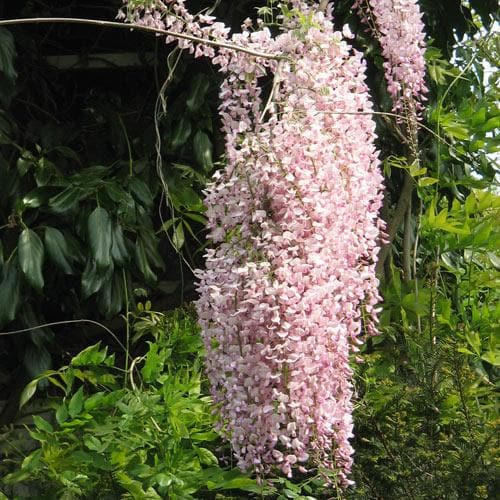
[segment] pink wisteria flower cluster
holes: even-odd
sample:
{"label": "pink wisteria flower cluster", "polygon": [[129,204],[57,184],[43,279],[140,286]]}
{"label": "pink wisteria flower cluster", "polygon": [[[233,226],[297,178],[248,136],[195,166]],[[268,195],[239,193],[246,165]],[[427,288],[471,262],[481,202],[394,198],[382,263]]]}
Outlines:
{"label": "pink wisteria flower cluster", "polygon": [[364,20],[372,25],[379,38],[385,60],[384,67],[389,92],[393,99],[395,112],[400,112],[404,110],[416,115],[422,108],[421,101],[425,99],[425,94],[427,90],[425,82],[425,61],[424,56],[426,44],[421,12],[417,0],[358,0],[355,5],[359,10]]}
{"label": "pink wisteria flower cluster", "polygon": [[[220,91],[220,110],[226,141],[226,167],[215,174],[205,193],[209,234],[213,246],[206,253],[206,269],[197,271],[199,298],[197,308],[207,353],[206,366],[219,419],[219,429],[230,442],[240,467],[264,473],[275,465],[290,477],[294,466],[303,472],[309,464],[336,470],[342,485],[348,485],[353,451],[349,441],[353,435],[350,354],[358,352],[361,332],[376,333],[379,294],[375,268],[382,225],[378,215],[382,200],[382,177],[374,141],[375,135],[362,55],[348,46],[349,30],[335,31],[329,14],[324,14],[306,2],[294,0],[282,20],[283,30],[274,38],[266,27],[253,31],[251,21],[245,21],[242,33],[231,35],[210,19],[194,18],[185,10],[184,0],[152,2],[151,7],[134,10],[133,20],[162,26],[203,37],[217,37],[244,46],[283,56],[279,62],[224,49],[211,52],[184,41],[177,42],[197,55],[206,54],[227,74]],[[264,100],[259,79],[270,73],[274,78],[270,97]]]}

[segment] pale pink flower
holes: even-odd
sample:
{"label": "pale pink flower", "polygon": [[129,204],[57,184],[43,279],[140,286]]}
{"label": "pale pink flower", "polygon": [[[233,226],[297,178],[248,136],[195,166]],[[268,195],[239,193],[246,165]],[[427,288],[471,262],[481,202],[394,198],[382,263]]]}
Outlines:
{"label": "pale pink flower", "polygon": [[[206,269],[197,271],[199,298],[196,304],[207,354],[206,368],[219,418],[218,429],[230,441],[239,466],[263,474],[274,465],[290,477],[295,466],[302,472],[307,462],[338,470],[340,483],[348,486],[353,450],[349,441],[353,435],[350,354],[358,350],[362,330],[376,333],[376,304],[379,299],[375,269],[381,225],[378,213],[381,203],[382,178],[375,143],[375,125],[370,115],[372,108],[364,78],[365,68],[361,54],[351,49],[344,39],[351,36],[346,26],[343,34],[334,31],[330,13],[318,13],[313,5],[297,0],[291,2],[297,13],[311,15],[310,28],[294,31],[301,27],[298,15],[283,20],[283,31],[274,38],[267,28],[230,35],[221,23],[188,14],[183,0],[164,0],[134,14],[135,23],[158,10],[167,29],[221,41],[225,40],[260,51],[287,55],[278,67],[278,62],[226,49],[215,49],[178,40],[178,46],[209,57],[227,75],[220,88],[220,114],[226,142],[226,167],[217,173],[205,191],[209,236],[214,246],[206,252]],[[275,92],[265,114],[259,79],[270,74],[276,76]]]}
{"label": "pale pink flower", "polygon": [[358,0],[354,7],[358,7],[363,19],[375,27],[375,34],[379,39],[382,49],[382,53],[385,59],[384,68],[389,92],[393,99],[395,112],[405,111],[415,114],[422,109],[421,101],[425,100],[425,94],[427,90],[425,82],[425,63],[424,54],[426,45],[422,17],[417,0]]}

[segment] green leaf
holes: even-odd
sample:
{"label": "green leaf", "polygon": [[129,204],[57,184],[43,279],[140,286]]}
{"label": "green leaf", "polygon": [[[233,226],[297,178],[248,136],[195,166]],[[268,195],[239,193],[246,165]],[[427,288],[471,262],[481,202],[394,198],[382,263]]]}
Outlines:
{"label": "green leaf", "polygon": [[496,367],[500,366],[500,353],[497,351],[486,351],[486,352],[482,354],[481,359]]}
{"label": "green leaf", "polygon": [[32,230],[27,228],[22,231],[18,243],[19,263],[22,271],[28,283],[36,289],[41,290],[44,285],[44,281],[42,272],[42,268],[44,257],[44,247],[42,242],[37,234]]}
{"label": "green leaf", "polygon": [[210,82],[205,74],[197,74],[193,79],[191,83],[189,92],[189,96],[186,102],[187,107],[191,112],[198,110],[201,106],[205,100],[206,93],[210,87]]}
{"label": "green leaf", "polygon": [[19,305],[20,293],[18,267],[18,262],[16,257],[11,260],[6,262],[3,266],[2,272],[0,274],[1,278],[0,283],[0,327],[12,321],[15,317]]}
{"label": "green leaf", "polygon": [[67,419],[69,414],[66,406],[63,402],[57,409],[55,415],[57,423],[60,424],[64,423]]}
{"label": "green leaf", "polygon": [[473,114],[470,118],[470,124],[474,127],[476,127],[482,124],[486,121],[486,109],[485,107],[481,107],[480,109]]}
{"label": "green leaf", "polygon": [[108,167],[100,165],[95,165],[80,171],[72,176],[71,181],[76,184],[80,185],[85,189],[89,189],[89,187],[99,186],[101,183],[103,178],[108,174],[110,170]]}
{"label": "green leaf", "polygon": [[109,281],[113,272],[113,266],[108,267],[105,272],[100,271],[97,267],[96,263],[93,259],[89,259],[83,272],[81,277],[82,293],[83,298],[86,299],[100,290],[107,281]]}
{"label": "green leaf", "polygon": [[205,432],[197,432],[193,434],[190,436],[191,440],[195,441],[204,442],[202,441],[209,442],[216,440],[219,436],[216,432],[212,431],[209,431]]}
{"label": "green leaf", "polygon": [[421,187],[423,187],[435,184],[440,181],[437,180],[439,179],[428,177],[423,177],[418,180],[418,185]]}
{"label": "green leaf", "polygon": [[152,270],[147,257],[143,240],[140,238],[136,241],[135,250],[135,259],[138,267],[145,279],[147,283],[152,283],[156,282],[157,278],[156,274]]}
{"label": "green leaf", "polygon": [[111,357],[107,355],[107,347],[101,349],[100,342],[86,348],[76,355],[71,361],[71,366],[97,366],[103,364],[110,365],[106,360]]}
{"label": "green leaf", "polygon": [[142,487],[142,483],[129,477],[126,473],[121,471],[114,474],[118,482],[123,488],[129,492],[134,500],[161,500],[161,498],[152,487],[148,488],[145,492]]}
{"label": "green leaf", "polygon": [[216,456],[209,450],[205,448],[200,448],[196,447],[196,452],[199,458],[201,463],[207,465],[213,465],[217,466],[218,464],[218,460]]}
{"label": "green leaf", "polygon": [[153,230],[145,229],[140,232],[140,237],[144,243],[146,253],[148,257],[149,262],[154,266],[161,269],[165,269],[164,263],[163,259],[158,250],[158,245],[159,241]]}
{"label": "green leaf", "polygon": [[183,145],[188,139],[192,131],[190,118],[185,114],[181,116],[181,117],[173,133],[171,143],[172,148],[175,149]]}
{"label": "green leaf", "polygon": [[47,421],[41,417],[37,415],[33,415],[33,421],[36,428],[40,430],[44,431],[48,433],[53,433],[54,430],[52,425]]}
{"label": "green leaf", "polygon": [[204,215],[197,213],[189,212],[185,212],[183,215],[188,218],[189,218],[194,221],[204,225],[207,223],[207,219]]}
{"label": "green leaf", "polygon": [[50,353],[46,348],[42,346],[40,347],[33,344],[28,344],[23,355],[23,365],[30,378],[36,377],[50,368],[52,360]]}
{"label": "green leaf", "polygon": [[194,150],[195,158],[197,162],[204,170],[208,171],[213,168],[213,159],[212,161],[213,146],[211,141],[207,134],[199,130],[195,135],[193,141],[193,146]]}
{"label": "green leaf", "polygon": [[495,116],[495,117],[488,119],[482,128],[482,131],[487,132],[493,131],[494,130],[498,130],[500,127],[500,116]]}
{"label": "green leaf", "polygon": [[149,350],[147,354],[146,359],[144,366],[141,371],[144,381],[148,383],[154,382],[160,373],[160,371],[163,367],[163,363],[158,354],[159,345],[156,343],[148,342],[149,346]]}
{"label": "green leaf", "polygon": [[88,449],[92,451],[96,451],[100,454],[105,448],[99,439],[94,436],[87,434],[83,437],[83,442],[84,444]]}
{"label": "green leaf", "polygon": [[45,227],[44,241],[48,256],[65,274],[73,275],[73,271],[71,263],[72,259],[66,240],[62,232],[55,228],[51,227]]}
{"label": "green leaf", "polygon": [[174,233],[172,237],[172,243],[174,247],[177,251],[180,251],[185,241],[185,236],[182,222],[179,222],[176,227]]}
{"label": "green leaf", "polygon": [[110,217],[107,211],[101,207],[97,207],[89,216],[88,221],[88,229],[89,241],[93,256],[99,271],[107,268],[112,264],[111,256],[112,234],[112,225]]}
{"label": "green leaf", "polygon": [[35,393],[36,392],[39,379],[37,378],[28,383],[23,390],[20,397],[19,402],[19,409],[20,409],[32,398]]}
{"label": "green leaf", "polygon": [[442,126],[445,132],[450,136],[459,140],[465,140],[469,139],[470,135],[470,131],[465,126],[458,122],[452,121],[450,121],[443,123]]}
{"label": "green leaf", "polygon": [[154,479],[161,489],[162,488],[166,488],[171,485],[175,477],[171,474],[160,473],[155,475],[153,479]]}
{"label": "green leaf", "polygon": [[120,203],[125,198],[131,195],[126,191],[119,185],[112,183],[114,184],[106,184],[106,185],[105,189],[107,194],[111,199],[113,201],[116,203]]}
{"label": "green leaf", "polygon": [[146,183],[137,177],[132,177],[134,178],[130,179],[129,185],[132,191],[136,198],[144,207],[148,209],[153,206],[153,197],[150,190]]}
{"label": "green leaf", "polygon": [[13,61],[16,54],[13,36],[8,30],[4,28],[0,28],[0,72],[3,72],[7,78],[13,81],[17,78],[17,74],[13,64]]}
{"label": "green leaf", "polygon": [[428,290],[420,290],[418,296],[414,293],[407,294],[403,298],[401,304],[406,311],[410,311],[414,313],[419,315],[423,315],[427,313],[429,308],[428,304],[429,302],[429,294]]}
{"label": "green leaf", "polygon": [[249,478],[245,477],[236,478],[224,481],[218,484],[209,482],[207,484],[208,489],[219,489],[223,490],[232,489],[239,489],[245,491],[260,493],[261,487],[253,480]]}
{"label": "green leaf", "polygon": [[427,168],[425,167],[420,167],[418,163],[416,163],[409,166],[409,174],[413,177],[417,177],[423,175],[427,173]]}
{"label": "green leaf", "polygon": [[30,208],[37,208],[48,203],[50,198],[54,193],[54,189],[57,193],[57,188],[45,186],[46,187],[42,187],[36,188],[26,194],[22,199],[23,207]]}
{"label": "green leaf", "polygon": [[74,209],[81,199],[83,199],[84,195],[80,189],[70,186],[65,189],[57,195],[49,199],[49,208],[54,212],[59,214],[63,214],[70,211]]}
{"label": "green leaf", "polygon": [[121,273],[114,272],[112,279],[104,284],[100,291],[98,301],[99,305],[99,309],[105,316],[110,317],[117,315],[121,311],[124,301],[123,279]]}
{"label": "green leaf", "polygon": [[111,255],[115,263],[119,266],[123,266],[130,258],[126,244],[123,229],[120,224],[116,224],[113,230],[112,238]]}
{"label": "green leaf", "polygon": [[68,412],[71,417],[74,418],[79,414],[80,414],[83,408],[84,397],[83,392],[83,387],[80,387],[70,400],[68,404]]}
{"label": "green leaf", "polygon": [[40,462],[42,458],[43,453],[43,449],[37,449],[29,455],[25,457],[22,463],[22,469],[25,470],[31,471],[36,470],[36,468],[40,466]]}
{"label": "green leaf", "polygon": [[[29,170],[33,165],[33,162],[22,156],[18,158],[16,165],[20,176],[23,177]],[[0,116],[0,125],[1,123],[1,114]],[[2,127],[0,127],[0,131],[2,131]]]}

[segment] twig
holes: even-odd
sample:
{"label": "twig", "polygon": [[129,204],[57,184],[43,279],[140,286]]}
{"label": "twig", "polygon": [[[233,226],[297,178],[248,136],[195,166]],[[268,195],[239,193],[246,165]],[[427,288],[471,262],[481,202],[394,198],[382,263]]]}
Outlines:
{"label": "twig", "polygon": [[65,325],[70,324],[87,323],[95,325],[101,328],[111,335],[114,339],[127,354],[127,350],[123,344],[113,332],[108,328],[104,325],[96,321],[88,319],[77,319],[75,320],[69,320],[46,323],[31,327],[22,329],[8,331],[4,332],[0,332],[0,336],[7,336],[25,333],[43,328]]}
{"label": "twig", "polygon": [[77,18],[51,17],[40,17],[38,18],[24,18],[18,19],[0,20],[0,26],[16,25],[23,24],[55,24],[59,23],[72,24],[82,24],[112,28],[143,31],[187,40],[204,45],[227,49],[248,54],[257,57],[274,60],[284,60],[284,56],[276,54],[271,54],[254,50],[228,42],[209,40],[190,35],[152,27],[111,21]]}
{"label": "twig", "polygon": [[142,361],[145,357],[146,356],[142,356],[133,359],[129,369],[129,379],[132,390],[135,391],[137,390],[133,377],[133,372],[137,363],[138,362]]}
{"label": "twig", "polygon": [[280,60],[278,64],[273,80],[272,87],[270,92],[269,97],[259,119],[259,123],[262,123],[268,110],[269,110],[273,102],[274,97],[276,93],[276,91],[279,86],[282,74],[283,60]]}
{"label": "twig", "polygon": [[412,194],[414,187],[414,181],[411,175],[407,172],[405,172],[404,183],[392,220],[388,223],[387,234],[389,242],[386,245],[382,246],[379,254],[379,258],[376,267],[376,272],[378,273],[382,271],[385,262],[390,252],[391,245],[404,218],[411,200]]}
{"label": "twig", "polygon": [[404,221],[403,253],[403,267],[404,271],[403,275],[405,283],[409,283],[412,277],[412,258],[411,254],[412,250],[412,206],[412,201],[410,197],[406,211]]}
{"label": "twig", "polygon": [[327,8],[328,4],[330,0],[321,0],[321,1],[318,7],[318,11],[321,12],[325,12]]}

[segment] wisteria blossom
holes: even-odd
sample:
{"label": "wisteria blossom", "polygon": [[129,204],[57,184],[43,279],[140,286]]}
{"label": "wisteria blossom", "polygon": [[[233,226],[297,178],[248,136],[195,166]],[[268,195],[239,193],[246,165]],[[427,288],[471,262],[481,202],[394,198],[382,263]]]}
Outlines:
{"label": "wisteria blossom", "polygon": [[382,49],[382,53],[385,59],[384,68],[389,92],[393,99],[395,112],[406,110],[415,115],[422,107],[420,103],[424,98],[427,89],[425,83],[425,38],[421,12],[417,0],[358,0],[355,5],[359,10],[364,20],[372,25],[373,31],[378,36]]}
{"label": "wisteria blossom", "polygon": [[[319,465],[337,471],[340,483],[347,486],[353,451],[349,441],[353,435],[350,354],[358,351],[362,329],[375,334],[379,299],[375,267],[382,224],[377,213],[381,205],[382,177],[374,141],[375,135],[362,55],[345,42],[351,35],[347,27],[342,32],[335,32],[330,17],[301,1],[290,2],[296,13],[283,20],[283,32],[273,38],[267,28],[251,31],[251,22],[245,21],[242,33],[231,35],[232,42],[282,56],[281,61],[261,59],[225,49],[217,50],[183,41],[177,43],[198,55],[207,55],[227,74],[220,91],[220,110],[226,141],[226,167],[216,173],[205,194],[210,239],[213,244],[206,254],[206,269],[197,271],[199,297],[197,308],[207,355],[206,366],[219,419],[219,430],[230,442],[240,467],[264,474],[274,465],[291,477],[293,466],[304,472],[306,467]],[[155,8],[135,12],[135,22],[160,23],[171,29],[228,40],[228,31],[211,19],[192,18],[181,1],[154,2]],[[270,72],[274,79],[270,98],[263,99],[259,79]],[[172,21],[159,4],[177,14]]]}

